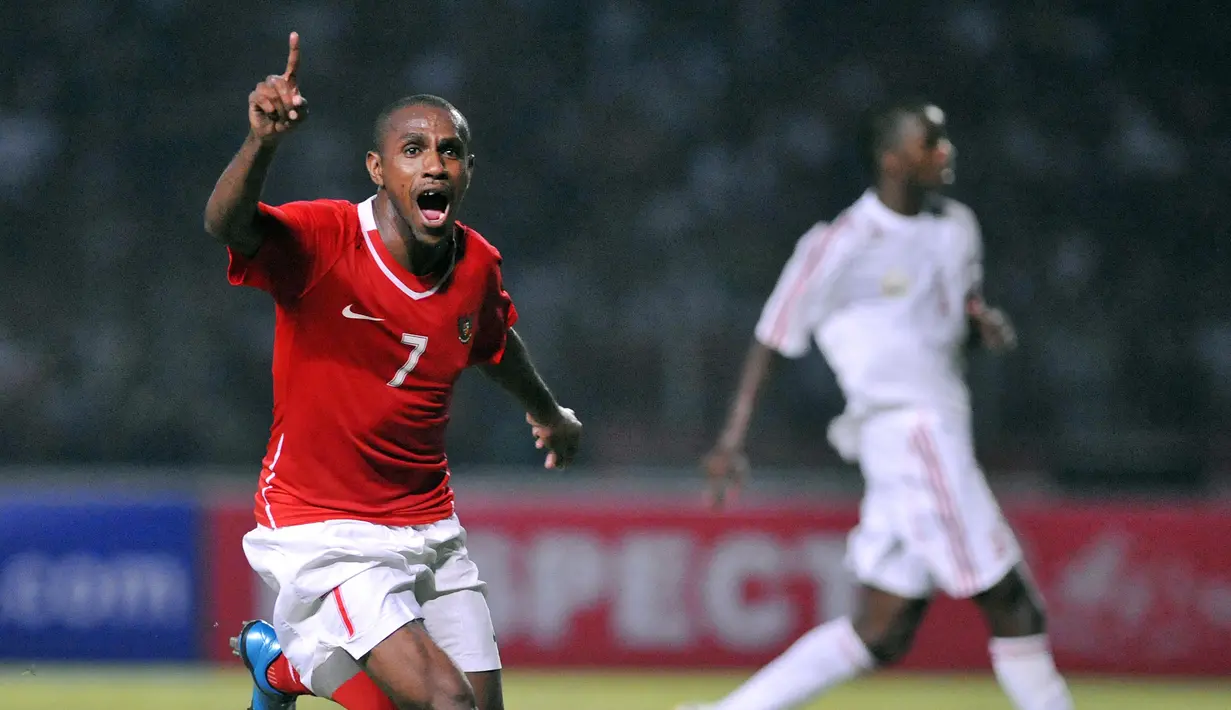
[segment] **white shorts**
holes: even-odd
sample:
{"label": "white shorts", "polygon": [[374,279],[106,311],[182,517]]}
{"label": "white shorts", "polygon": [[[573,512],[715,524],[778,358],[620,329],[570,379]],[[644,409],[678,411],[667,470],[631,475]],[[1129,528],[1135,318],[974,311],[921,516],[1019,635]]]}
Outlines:
{"label": "white shorts", "polygon": [[946,416],[930,410],[906,409],[875,414],[861,424],[858,435],[860,464],[866,483],[859,524],[848,537],[847,564],[861,583],[907,598],[929,598],[937,587],[954,598],[969,598],[997,584],[1022,558],[1020,547],[992,494],[975,459],[969,420],[960,416]]}
{"label": "white shorts", "polygon": [[[501,668],[491,616],[476,565],[468,557],[465,531],[456,516],[431,524],[394,528],[352,520],[338,520],[269,529],[261,525],[244,536],[243,546],[250,565],[277,594],[271,621],[286,658],[301,675],[305,685],[324,698],[359,670],[356,662],[403,625],[421,618],[430,636],[463,672],[489,671]],[[314,686],[314,671],[321,671]]]}

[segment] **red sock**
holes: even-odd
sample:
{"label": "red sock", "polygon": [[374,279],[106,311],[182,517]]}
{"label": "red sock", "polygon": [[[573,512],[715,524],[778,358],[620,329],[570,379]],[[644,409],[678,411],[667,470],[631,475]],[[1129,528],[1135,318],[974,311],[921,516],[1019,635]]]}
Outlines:
{"label": "red sock", "polygon": [[285,656],[280,654],[274,662],[269,666],[266,674],[267,680],[273,688],[291,695],[312,695],[311,691],[302,683],[299,675],[289,663]]}
{"label": "red sock", "polygon": [[347,710],[398,710],[396,705],[376,684],[366,673],[361,672],[345,682],[333,693],[331,700]]}

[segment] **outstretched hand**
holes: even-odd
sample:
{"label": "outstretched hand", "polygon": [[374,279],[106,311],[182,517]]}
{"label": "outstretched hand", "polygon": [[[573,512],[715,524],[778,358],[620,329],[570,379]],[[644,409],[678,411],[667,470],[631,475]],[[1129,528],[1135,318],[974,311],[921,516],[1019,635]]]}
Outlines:
{"label": "outstretched hand", "polygon": [[292,32],[289,37],[289,49],[285,71],[279,75],[270,75],[251,92],[248,99],[248,115],[251,135],[263,143],[273,143],[303,122],[307,115],[307,100],[300,94],[297,79],[300,53],[298,32]]}
{"label": "outstretched hand", "polygon": [[532,433],[536,440],[536,448],[547,450],[545,469],[563,468],[570,464],[575,456],[579,445],[582,427],[573,410],[560,406],[554,421],[547,423],[538,421],[528,413],[525,420],[532,426]]}

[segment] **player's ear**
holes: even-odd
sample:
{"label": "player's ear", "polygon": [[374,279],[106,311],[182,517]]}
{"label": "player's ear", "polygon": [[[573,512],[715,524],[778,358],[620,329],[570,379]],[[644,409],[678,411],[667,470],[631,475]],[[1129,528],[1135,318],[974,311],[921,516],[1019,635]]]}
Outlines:
{"label": "player's ear", "polygon": [[366,165],[371,181],[379,187],[383,187],[383,168],[380,155],[375,151],[369,151],[366,156]]}
{"label": "player's ear", "polygon": [[898,175],[902,165],[901,161],[898,156],[894,151],[885,151],[880,158],[880,174],[885,175]]}
{"label": "player's ear", "polygon": [[475,164],[476,156],[472,153],[467,156],[466,166],[468,171],[473,171]]}

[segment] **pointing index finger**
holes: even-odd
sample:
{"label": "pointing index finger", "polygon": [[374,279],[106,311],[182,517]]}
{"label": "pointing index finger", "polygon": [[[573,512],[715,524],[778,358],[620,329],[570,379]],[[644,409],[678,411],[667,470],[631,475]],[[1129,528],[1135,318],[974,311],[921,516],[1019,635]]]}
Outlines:
{"label": "pointing index finger", "polygon": [[300,56],[299,43],[299,36],[297,32],[291,32],[289,38],[289,50],[286,68],[283,77],[288,80],[293,81],[296,76]]}

